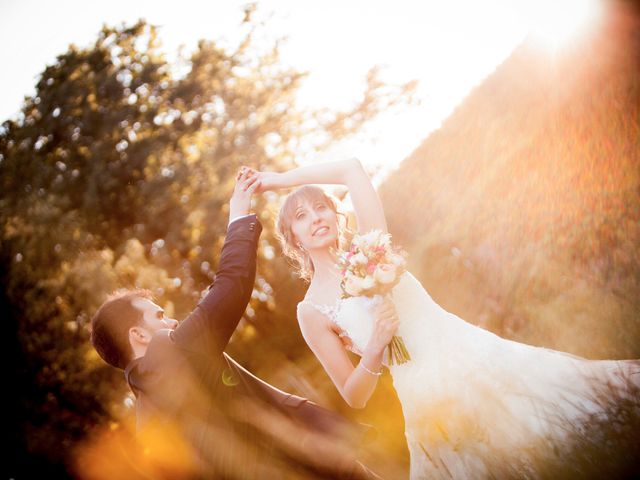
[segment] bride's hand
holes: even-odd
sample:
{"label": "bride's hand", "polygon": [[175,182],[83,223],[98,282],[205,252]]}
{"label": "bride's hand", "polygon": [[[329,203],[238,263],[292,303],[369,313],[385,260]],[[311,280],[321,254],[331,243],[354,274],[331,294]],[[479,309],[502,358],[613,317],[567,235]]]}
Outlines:
{"label": "bride's hand", "polygon": [[373,333],[369,342],[369,347],[374,349],[374,351],[382,352],[386,346],[390,343],[398,328],[399,324],[399,319],[393,301],[388,297],[384,297],[383,300],[376,305],[373,310],[375,321]]}
{"label": "bride's hand", "polygon": [[255,175],[259,184],[256,193],[261,193],[266,191],[275,190],[283,186],[280,181],[282,173],[272,172],[266,172],[258,171],[251,169],[247,167],[243,167],[246,168]]}

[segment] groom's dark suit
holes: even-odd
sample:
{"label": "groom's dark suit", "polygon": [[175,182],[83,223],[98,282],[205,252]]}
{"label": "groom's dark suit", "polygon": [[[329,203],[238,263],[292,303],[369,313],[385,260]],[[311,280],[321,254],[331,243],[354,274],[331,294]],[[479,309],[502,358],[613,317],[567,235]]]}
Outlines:
{"label": "groom's dark suit", "polygon": [[226,478],[250,478],[284,476],[285,469],[310,478],[374,478],[362,465],[356,462],[350,447],[362,431],[336,414],[323,409],[303,398],[285,393],[258,379],[240,366],[223,352],[250,299],[255,277],[257,244],[262,228],[255,214],[232,222],[228,230],[215,279],[208,292],[195,309],[175,330],[161,330],[154,335],[144,356],[133,360],[125,369],[125,376],[136,397],[137,424],[139,431],[151,425],[165,424],[180,432],[197,459],[197,477]]}

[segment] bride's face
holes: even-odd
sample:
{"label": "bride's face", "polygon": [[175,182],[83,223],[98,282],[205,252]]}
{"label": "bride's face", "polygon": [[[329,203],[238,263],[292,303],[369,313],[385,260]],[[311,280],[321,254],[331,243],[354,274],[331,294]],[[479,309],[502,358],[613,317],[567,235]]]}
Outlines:
{"label": "bride's face", "polygon": [[291,230],[295,236],[296,240],[308,251],[328,248],[335,246],[338,235],[338,226],[337,215],[324,200],[307,200],[305,199],[296,206],[291,224]]}

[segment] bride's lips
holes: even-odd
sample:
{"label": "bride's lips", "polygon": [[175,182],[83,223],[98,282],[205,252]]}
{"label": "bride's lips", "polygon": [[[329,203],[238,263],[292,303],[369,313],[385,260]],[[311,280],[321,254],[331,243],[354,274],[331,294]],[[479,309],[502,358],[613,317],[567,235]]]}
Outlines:
{"label": "bride's lips", "polygon": [[325,233],[330,230],[328,226],[323,226],[318,228],[313,231],[312,236],[316,236],[319,232],[321,233]]}

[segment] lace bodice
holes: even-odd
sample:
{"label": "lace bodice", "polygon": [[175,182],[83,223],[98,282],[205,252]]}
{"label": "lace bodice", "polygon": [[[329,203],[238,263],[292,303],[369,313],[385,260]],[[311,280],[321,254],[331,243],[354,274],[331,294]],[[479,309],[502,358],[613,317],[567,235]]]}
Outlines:
{"label": "lace bodice", "polygon": [[346,299],[338,299],[334,305],[328,305],[315,302],[310,299],[305,299],[299,303],[298,308],[303,305],[309,305],[327,317],[335,327],[338,333],[338,335],[342,340],[344,348],[358,355],[362,356],[366,343],[355,343],[353,333],[346,329],[340,320],[341,307]]}
{"label": "lace bodice", "polygon": [[[381,301],[381,296],[367,297],[362,296],[337,299],[334,305],[322,304],[307,298],[298,304],[298,308],[303,305],[310,305],[329,319],[335,325],[340,337],[349,339],[345,348],[361,356],[372,335],[375,320],[372,310],[377,302]],[[406,300],[411,297],[410,292],[413,282],[418,283],[410,274],[406,273],[391,294],[393,299],[402,301],[402,306],[395,302],[401,322],[398,331],[398,335],[410,335],[412,315],[408,314],[411,308],[411,303]],[[388,349],[383,356],[383,364],[389,368]]]}
{"label": "lace bodice", "polygon": [[335,323],[337,320],[338,313],[340,308],[340,298],[334,306],[329,305],[321,304],[315,302],[309,299],[305,299],[298,303],[298,308],[303,305],[309,305],[313,307],[317,310]]}

